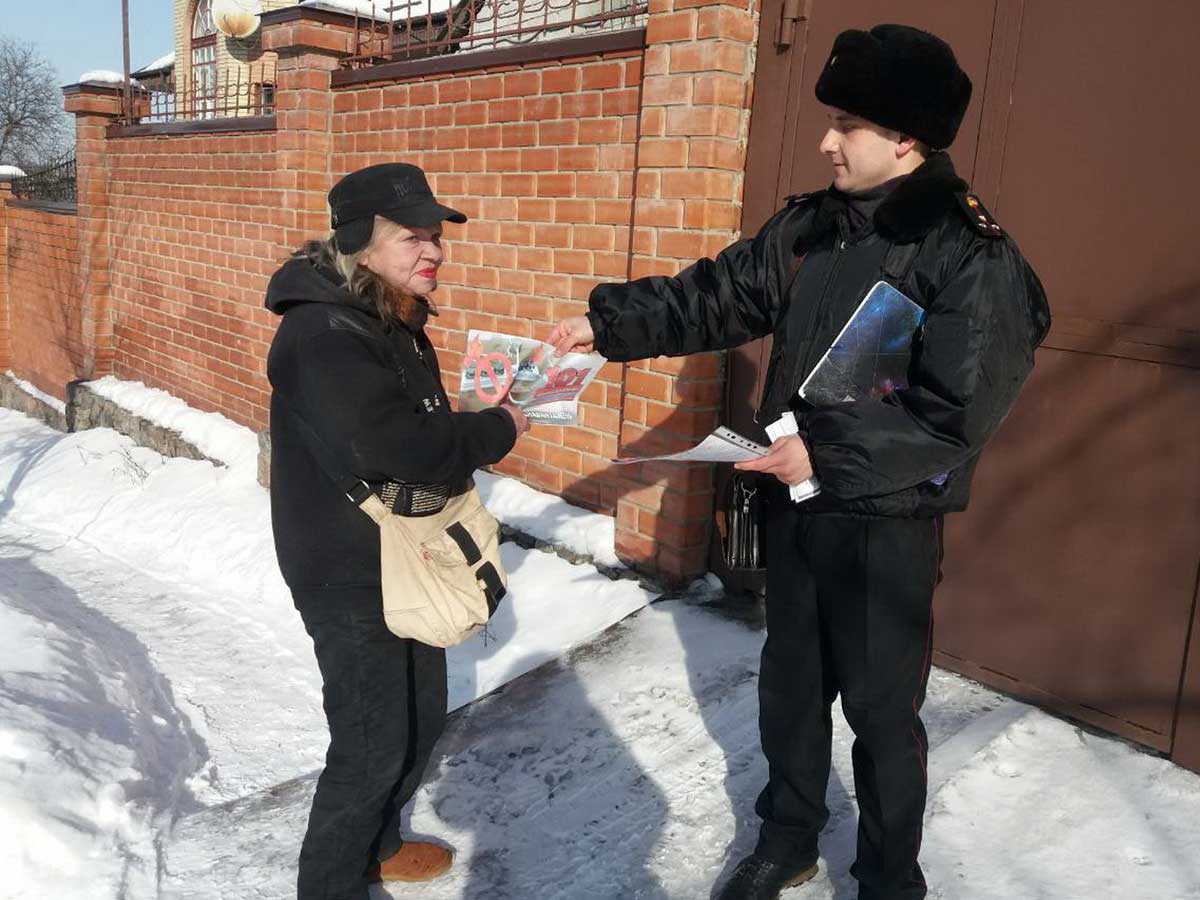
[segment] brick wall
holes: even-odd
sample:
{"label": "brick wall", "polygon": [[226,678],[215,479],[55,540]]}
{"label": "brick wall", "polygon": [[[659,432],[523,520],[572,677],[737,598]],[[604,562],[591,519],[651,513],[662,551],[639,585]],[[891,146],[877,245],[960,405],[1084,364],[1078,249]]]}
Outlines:
{"label": "brick wall", "polygon": [[12,364],[12,351],[10,313],[10,287],[8,269],[8,252],[7,201],[12,196],[10,182],[6,179],[0,179],[0,373],[9,370]]}
{"label": "brick wall", "polygon": [[117,138],[108,140],[109,212],[113,353],[112,374],[164,387],[198,408],[218,411],[241,423],[265,429],[269,390],[265,377],[265,358],[274,329],[273,316],[261,307],[268,279],[290,249],[283,245],[282,200],[274,185],[276,135],[272,131],[206,135],[166,135],[143,138]]}
{"label": "brick wall", "polygon": [[[436,299],[442,312],[431,331],[451,393],[455,395],[470,327],[543,338],[558,319],[585,311],[585,298],[598,281],[627,278],[642,55],[640,51],[405,81],[340,92],[334,97],[333,168],[335,176],[365,165],[395,160],[422,166],[439,198],[470,217],[466,226],[446,225],[446,261]],[[608,365],[582,398],[581,427],[537,426],[497,468],[541,488],[610,512],[616,509],[619,489],[611,479],[597,478],[617,454],[622,390],[622,366]]]}
{"label": "brick wall", "polygon": [[[265,357],[275,324],[260,304],[270,273],[300,241],[327,231],[326,190],[340,175],[382,161],[407,161],[424,167],[439,197],[471,217],[465,226],[447,225],[447,260],[436,299],[443,312],[431,329],[452,394],[471,327],[544,337],[561,317],[584,311],[587,295],[598,282],[675,272],[700,256],[717,252],[737,237],[756,20],[743,3],[654,0],[646,30],[647,50],[574,51],[548,61],[486,65],[435,75],[383,75],[373,82],[331,87],[331,74],[353,46],[351,28],[333,16],[292,10],[265,16],[261,43],[279,59],[276,131],[105,137],[102,117],[115,115],[116,101],[91,89],[68,96],[80,140],[80,229],[85,318],[95,318],[96,373],[141,380],[258,429],[268,421]],[[618,551],[625,559],[677,581],[703,571],[711,525],[713,472],[707,466],[613,466],[612,456],[691,446],[718,422],[723,389],[720,355],[609,365],[584,396],[580,427],[535,426],[499,470],[617,517]]]}
{"label": "brick wall", "polygon": [[8,344],[9,352],[3,365],[49,394],[65,400],[65,385],[79,375],[84,349],[81,331],[81,311],[79,283],[78,223],[74,215],[47,212],[10,203],[4,213],[7,226]]}

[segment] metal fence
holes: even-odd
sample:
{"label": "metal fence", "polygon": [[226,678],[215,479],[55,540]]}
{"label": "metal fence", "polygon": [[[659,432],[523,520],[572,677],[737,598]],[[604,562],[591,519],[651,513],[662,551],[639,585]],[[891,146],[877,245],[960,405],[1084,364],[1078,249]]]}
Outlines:
{"label": "metal fence", "polygon": [[14,196],[18,199],[57,206],[71,207],[77,204],[77,181],[75,156],[73,150],[70,155],[30,174],[12,179],[11,188]]}
{"label": "metal fence", "polygon": [[157,81],[152,88],[134,89],[132,114],[119,120],[123,124],[156,124],[254,116],[269,116],[275,114],[275,95],[276,73],[274,65],[265,63],[257,65],[231,65],[224,68],[195,66],[181,78],[168,78]]}
{"label": "metal fence", "polygon": [[356,42],[354,55],[343,61],[345,67],[355,68],[453,53],[513,46],[540,41],[635,28],[644,25],[648,6],[646,0],[457,0],[403,0],[390,4],[385,0],[372,8],[372,16],[356,16]]}

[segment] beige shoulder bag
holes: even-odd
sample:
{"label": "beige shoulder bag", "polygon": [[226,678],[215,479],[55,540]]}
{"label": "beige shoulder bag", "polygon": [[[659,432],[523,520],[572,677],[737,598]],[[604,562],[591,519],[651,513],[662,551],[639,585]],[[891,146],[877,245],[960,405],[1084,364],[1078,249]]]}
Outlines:
{"label": "beige shoulder bag", "polygon": [[[410,638],[432,646],[448,647],[464,641],[485,625],[507,592],[507,577],[500,558],[498,522],[484,506],[473,483],[465,492],[447,499],[434,490],[425,491],[427,501],[411,499],[406,505],[413,515],[396,515],[365,482],[345,470],[310,425],[292,410],[293,418],[299,425],[321,467],[347,497],[376,522],[380,530],[381,576],[384,618],[389,630],[400,637]],[[396,485],[410,491],[410,497],[428,486]]]}

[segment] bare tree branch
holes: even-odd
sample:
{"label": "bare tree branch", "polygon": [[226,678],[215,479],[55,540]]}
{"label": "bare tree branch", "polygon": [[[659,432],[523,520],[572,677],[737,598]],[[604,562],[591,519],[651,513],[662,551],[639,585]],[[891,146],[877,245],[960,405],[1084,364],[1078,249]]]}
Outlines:
{"label": "bare tree branch", "polygon": [[55,68],[32,46],[0,35],[0,164],[14,164],[26,169],[45,164],[69,148],[72,136],[62,106],[62,99]]}

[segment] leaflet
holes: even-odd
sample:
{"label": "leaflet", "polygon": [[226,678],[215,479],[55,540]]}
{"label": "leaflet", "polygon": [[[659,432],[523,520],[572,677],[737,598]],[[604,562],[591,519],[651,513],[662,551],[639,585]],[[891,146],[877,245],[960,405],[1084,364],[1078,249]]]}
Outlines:
{"label": "leaflet", "polygon": [[472,329],[468,334],[468,349],[463,361],[459,395],[459,410],[464,411],[480,411],[507,401],[521,409],[532,423],[573,425],[578,423],[578,399],[607,361],[598,354],[568,353],[558,357],[553,346],[534,339]]}
{"label": "leaflet", "polygon": [[653,461],[719,462],[743,462],[763,457],[769,448],[748,439],[721,425],[698,445],[688,450],[665,455],[616,459],[615,463],[624,464]]}

